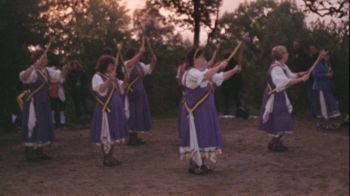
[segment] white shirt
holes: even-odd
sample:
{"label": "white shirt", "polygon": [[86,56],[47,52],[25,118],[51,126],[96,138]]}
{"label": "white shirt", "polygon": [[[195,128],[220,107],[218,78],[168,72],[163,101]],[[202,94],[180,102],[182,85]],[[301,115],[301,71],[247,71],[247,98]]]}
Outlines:
{"label": "white shirt", "polygon": [[[151,75],[153,70],[152,69],[151,64],[147,64],[147,66],[145,63],[141,62],[139,62],[139,64],[146,76],[147,75]],[[131,70],[135,67],[133,66],[129,68],[128,67],[126,71],[128,72],[126,73],[130,73],[131,71]],[[125,66],[128,62],[129,61],[125,61]]]}
{"label": "white shirt", "polygon": [[295,79],[298,78],[298,75],[292,72],[287,65],[282,65],[280,66],[276,66],[272,68],[271,73],[272,80],[276,87],[276,92],[280,92],[287,89],[288,87],[288,85],[291,79]]}
{"label": "white shirt", "polygon": [[[96,73],[97,74],[94,74],[92,81],[92,87],[93,91],[97,92],[100,96],[104,96],[103,97],[107,95],[108,89],[107,89],[103,92],[100,91],[100,88],[101,86],[104,82],[103,77],[102,79],[101,75]],[[117,80],[119,85],[120,88],[123,84],[123,81],[119,80]],[[121,91],[123,90],[121,89],[120,89]]]}
{"label": "white shirt", "polygon": [[[55,70],[57,69],[50,67],[45,68],[47,69],[50,79],[50,81],[55,83],[56,82],[63,83],[64,79],[62,76],[62,72],[59,70]],[[22,80],[22,77],[25,71],[20,72],[19,76],[21,81],[25,84],[28,84],[35,83],[37,79],[38,75],[38,74],[36,70],[33,70],[31,74],[27,80]]]}
{"label": "white shirt", "polygon": [[[204,88],[208,86],[209,82],[208,80],[204,80],[205,75],[208,71],[208,69],[206,69],[203,71],[198,70],[198,69],[193,68],[189,70],[183,75],[182,81],[185,86],[191,89],[195,89],[198,87]],[[222,72],[218,73],[217,73],[212,76],[211,81],[215,83],[215,85],[220,86],[221,86],[224,81],[224,73]]]}

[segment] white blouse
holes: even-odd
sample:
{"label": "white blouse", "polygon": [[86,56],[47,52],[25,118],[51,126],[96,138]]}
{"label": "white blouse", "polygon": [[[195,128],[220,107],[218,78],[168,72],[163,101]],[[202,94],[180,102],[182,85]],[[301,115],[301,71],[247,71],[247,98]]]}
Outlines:
{"label": "white blouse", "polygon": [[[147,64],[147,65],[144,63],[143,62],[139,62],[139,64],[146,76],[147,75],[151,75],[153,70],[152,69],[151,64]],[[133,66],[129,68],[127,68],[127,73],[128,73],[132,72],[130,71],[135,67]],[[128,62],[129,61],[125,61],[125,66]]]}
{"label": "white blouse", "polygon": [[283,65],[279,66],[274,66],[276,67],[272,68],[271,73],[272,80],[276,87],[276,92],[280,92],[287,89],[288,87],[288,85],[291,79],[295,79],[298,78],[298,75],[292,72],[287,65]]}
{"label": "white blouse", "polygon": [[[104,81],[100,74],[94,74],[92,81],[92,87],[93,91],[97,92],[100,96],[104,96],[103,97],[107,95],[108,90],[107,89],[103,92],[100,91],[100,89],[101,85],[105,82]],[[124,82],[120,80],[118,80],[119,87],[121,87],[122,86]],[[122,92],[123,94],[123,89],[120,89]]]}
{"label": "white blouse", "polygon": [[[291,79],[295,79],[298,78],[298,75],[292,72],[287,65],[279,65],[281,66],[276,66],[272,68],[271,73],[272,80],[276,87],[276,92],[280,92],[286,90]],[[262,117],[263,122],[264,124],[269,121],[270,115],[274,110],[274,108],[275,94],[272,94],[268,99],[265,106],[265,111]],[[286,92],[284,92],[284,95],[286,99],[286,106],[288,109],[289,113],[292,113],[293,109],[293,107]]]}
{"label": "white blouse", "polygon": [[[56,69],[52,67],[48,67],[45,69],[47,69],[50,79],[50,81],[55,83],[56,82],[63,83],[64,79],[64,77],[62,77],[62,73],[61,71]],[[33,70],[31,74],[27,80],[23,80],[22,77],[25,71],[20,72],[19,76],[21,81],[25,84],[29,84],[34,83],[36,82],[38,75],[38,74],[36,70]]]}
{"label": "white blouse", "polygon": [[[189,70],[183,75],[182,81],[185,86],[191,89],[195,89],[198,87],[204,88],[208,86],[209,82],[208,80],[204,80],[205,75],[208,71],[208,69],[205,69],[204,72],[194,68]],[[215,83],[217,86],[221,86],[224,81],[224,73],[222,72],[218,73],[217,73],[212,76],[211,81]]]}

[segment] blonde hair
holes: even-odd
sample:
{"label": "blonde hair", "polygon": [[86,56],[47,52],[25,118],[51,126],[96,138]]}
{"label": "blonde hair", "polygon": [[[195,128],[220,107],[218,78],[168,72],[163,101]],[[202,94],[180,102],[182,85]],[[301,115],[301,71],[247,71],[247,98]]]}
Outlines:
{"label": "blonde hair", "polygon": [[272,52],[272,56],[273,60],[281,60],[283,58],[284,54],[286,54],[288,52],[286,47],[282,45],[277,46],[273,47]]}

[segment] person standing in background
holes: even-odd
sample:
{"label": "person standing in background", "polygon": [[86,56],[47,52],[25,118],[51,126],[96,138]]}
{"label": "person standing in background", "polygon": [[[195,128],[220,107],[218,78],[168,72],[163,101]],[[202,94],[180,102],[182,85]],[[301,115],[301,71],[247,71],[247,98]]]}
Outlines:
{"label": "person standing in background", "polygon": [[[65,110],[66,99],[63,85],[64,81],[63,79],[58,81],[52,82],[50,84],[49,90],[49,94],[52,110],[52,121],[54,126],[64,126],[66,125],[66,121]],[[53,66],[53,69],[58,70],[60,70],[55,66]]]}
{"label": "person standing in background", "polygon": [[[226,115],[230,115],[230,112],[231,100],[233,101],[236,107],[236,111],[235,113],[236,117],[244,118],[245,119],[249,117],[249,115],[245,108],[242,105],[240,97],[241,89],[242,91],[243,82],[241,73],[238,73],[233,76],[224,82],[222,86],[221,91],[223,98],[223,114]],[[237,62],[233,57],[228,63],[227,67],[223,70],[221,70],[225,72],[230,70],[234,68],[238,65],[241,65],[241,62]],[[243,50],[241,49],[239,58],[242,58],[241,57]],[[231,54],[227,54],[224,58],[228,58]]]}
{"label": "person standing in background", "polygon": [[89,111],[88,106],[86,101],[88,89],[87,91],[87,82],[88,84],[86,72],[84,70],[81,64],[77,61],[73,61],[71,64],[71,71],[69,75],[67,77],[67,81],[69,92],[72,98],[75,109],[75,114],[77,119],[80,120],[82,115],[82,109],[86,115]]}
{"label": "person standing in background", "polygon": [[313,72],[314,80],[313,86],[314,94],[314,98],[316,105],[316,112],[317,118],[321,119],[322,122],[318,123],[318,127],[325,129],[335,129],[339,127],[335,122],[331,122],[332,119],[336,119],[341,116],[339,108],[339,103],[334,94],[333,90],[333,86],[334,72],[331,63],[331,57],[329,53],[327,53],[322,60],[316,67]]}
{"label": "person standing in background", "polygon": [[[314,101],[313,100],[313,84],[314,80],[312,74],[310,78],[306,83],[306,87],[307,95],[308,106],[311,117],[315,118],[316,116],[316,106]],[[316,61],[319,55],[319,52],[317,47],[314,43],[310,43],[309,46],[308,61],[308,65],[312,65],[312,63]]]}
{"label": "person standing in background", "polygon": [[[309,68],[308,59],[306,54],[303,50],[302,46],[301,41],[296,39],[297,40],[294,40],[292,49],[290,50],[289,59],[287,63],[290,67],[290,70],[295,73],[304,72],[308,70]],[[298,113],[303,112],[304,108],[306,108],[307,102],[307,97],[303,95],[305,95],[307,90],[306,85],[307,87],[306,83],[299,83],[291,88],[291,92],[293,96],[291,96],[292,102],[295,103],[295,113]]]}

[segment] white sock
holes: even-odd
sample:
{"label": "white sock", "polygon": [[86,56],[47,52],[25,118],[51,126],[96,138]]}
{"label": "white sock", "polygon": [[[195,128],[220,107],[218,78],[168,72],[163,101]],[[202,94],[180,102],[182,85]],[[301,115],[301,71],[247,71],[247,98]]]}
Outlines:
{"label": "white sock", "polygon": [[55,111],[52,111],[52,123],[55,124],[56,124],[55,117]]}
{"label": "white sock", "polygon": [[66,120],[65,113],[64,112],[60,112],[60,122],[62,125],[66,124]]}

